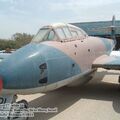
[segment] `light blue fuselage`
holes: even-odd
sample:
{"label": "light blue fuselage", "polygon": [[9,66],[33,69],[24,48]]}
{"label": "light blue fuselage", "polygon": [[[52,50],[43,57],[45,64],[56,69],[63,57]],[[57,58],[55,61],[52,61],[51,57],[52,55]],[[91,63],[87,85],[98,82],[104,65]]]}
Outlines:
{"label": "light blue fuselage", "polygon": [[[75,82],[74,79],[77,79],[84,75],[90,77],[88,76],[89,72],[91,75],[92,67],[92,63],[90,67],[91,68],[86,68],[83,73],[82,68],[82,67],[75,62],[75,60],[71,58],[71,57],[60,50],[54,47],[47,45],[43,43],[31,43],[19,49],[1,62],[0,63],[0,78],[2,78],[3,84],[3,89],[8,91],[6,91],[6,93],[15,94],[24,94],[42,92],[51,90],[70,84],[73,82]],[[101,53],[103,51],[98,51],[102,54],[110,54],[114,44],[109,40],[102,38],[98,40],[101,40],[103,44],[106,49],[106,53]],[[93,40],[89,40],[90,44]],[[90,52],[88,51],[86,50],[86,52]],[[94,55],[92,52],[90,53]],[[83,78],[82,81],[84,81]]]}
{"label": "light blue fuselage", "polygon": [[42,44],[31,43],[26,46],[20,49],[15,52],[10,56],[4,60],[0,63],[0,76],[2,77],[3,81],[3,88],[6,89],[29,89],[33,88],[40,87],[54,83],[71,77],[77,75],[81,73],[80,67],[69,57],[62,52],[58,50],[55,48]]}

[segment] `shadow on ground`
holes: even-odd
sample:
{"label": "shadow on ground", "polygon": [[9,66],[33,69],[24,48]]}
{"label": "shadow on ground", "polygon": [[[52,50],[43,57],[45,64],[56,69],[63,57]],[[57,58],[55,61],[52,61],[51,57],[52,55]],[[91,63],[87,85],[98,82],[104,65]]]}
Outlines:
{"label": "shadow on ground", "polygon": [[[62,112],[68,108],[81,99],[90,99],[97,100],[108,101],[112,101],[115,112],[120,113],[120,86],[117,84],[107,83],[99,80],[102,80],[105,74],[111,74],[113,73],[103,72],[97,72],[94,79],[92,80],[94,81],[89,83],[89,84],[79,87],[72,87],[74,88],[64,87],[59,89],[52,92],[50,92],[41,97],[38,98],[34,100],[29,103],[30,107],[52,107],[50,108],[56,107],[58,108],[58,112],[56,113],[50,113],[44,114],[46,113],[41,113],[35,114],[35,116],[34,120],[47,120],[55,116],[61,112]],[[112,74],[118,75],[120,74],[119,72],[118,73],[114,73]],[[31,120],[33,120],[33,118],[28,119]],[[98,82],[95,82],[96,81]]]}

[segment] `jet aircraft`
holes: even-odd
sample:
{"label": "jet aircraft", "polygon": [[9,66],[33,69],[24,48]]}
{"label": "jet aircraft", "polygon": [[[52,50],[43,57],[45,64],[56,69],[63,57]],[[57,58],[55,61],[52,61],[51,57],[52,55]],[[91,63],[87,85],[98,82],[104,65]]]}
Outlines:
{"label": "jet aircraft", "polygon": [[[51,25],[45,26],[41,28],[37,34],[33,39],[31,43],[19,49],[13,53],[8,57],[1,62],[0,64],[0,68],[1,86],[2,86],[1,91],[4,95],[5,93],[10,94],[27,94],[50,91],[58,88],[64,86],[71,84],[73,84],[77,81],[75,79],[79,79],[81,77],[86,76],[86,78],[92,75],[90,74],[94,72],[95,72],[97,67],[103,67],[113,69],[118,68],[119,70],[119,63],[116,62],[120,60],[110,56],[109,55],[114,47],[115,46],[114,41],[110,39],[93,37],[89,36],[81,29],[72,25],[66,24],[53,24]],[[86,80],[84,79],[80,80],[78,80],[79,82],[83,82]]]}
{"label": "jet aircraft", "polygon": [[64,86],[75,86],[84,84],[91,80],[98,67],[99,68],[102,68],[116,70],[120,70],[120,58],[115,56],[110,56],[111,52],[115,46],[115,41],[111,39],[96,37],[88,36],[85,31],[77,27],[70,24],[59,23],[53,24],[42,27],[34,37],[32,41],[27,45],[15,51],[11,55],[0,62],[0,81],[1,103],[5,103],[6,101],[10,103],[15,102],[15,95],[20,94],[33,94],[42,92],[46,92],[54,90]]}

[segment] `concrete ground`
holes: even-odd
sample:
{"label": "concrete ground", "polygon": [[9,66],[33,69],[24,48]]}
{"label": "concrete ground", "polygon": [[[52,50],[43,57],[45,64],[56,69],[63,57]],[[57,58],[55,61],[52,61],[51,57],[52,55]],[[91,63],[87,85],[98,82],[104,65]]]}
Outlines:
{"label": "concrete ground", "polygon": [[29,118],[29,120],[77,120],[120,120],[120,87],[118,84],[118,76],[120,75],[120,71],[108,71],[101,69],[99,69],[97,73],[95,75],[94,79],[87,84],[87,85],[79,87],[68,88],[68,87],[61,88],[52,92],[50,92],[46,94],[39,94],[23,96],[19,96],[19,100],[21,99],[25,99],[29,101],[29,106],[32,107],[38,108],[39,107],[47,108],[48,107],[52,108],[57,107],[59,112],[55,113],[37,113],[34,118]]}

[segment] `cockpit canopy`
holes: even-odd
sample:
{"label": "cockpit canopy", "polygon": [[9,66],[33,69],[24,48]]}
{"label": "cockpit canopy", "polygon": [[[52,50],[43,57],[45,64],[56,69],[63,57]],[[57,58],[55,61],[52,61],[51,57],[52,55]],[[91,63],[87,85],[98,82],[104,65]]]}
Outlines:
{"label": "cockpit canopy", "polygon": [[75,26],[68,24],[52,24],[54,25],[45,26],[40,29],[37,34],[33,39],[32,42],[36,42],[38,43],[44,41],[67,41],[74,40],[82,38],[85,38],[87,35],[83,30]]}

